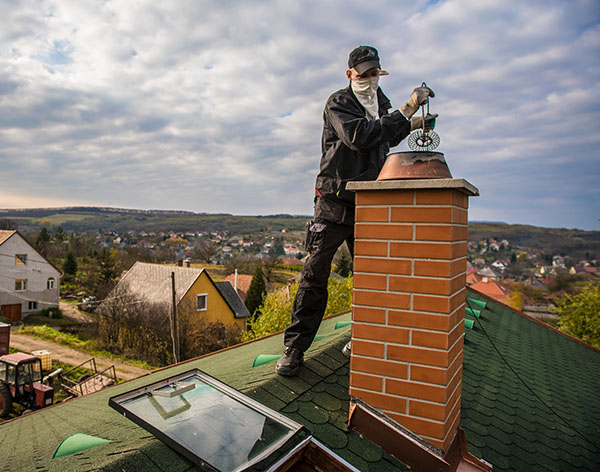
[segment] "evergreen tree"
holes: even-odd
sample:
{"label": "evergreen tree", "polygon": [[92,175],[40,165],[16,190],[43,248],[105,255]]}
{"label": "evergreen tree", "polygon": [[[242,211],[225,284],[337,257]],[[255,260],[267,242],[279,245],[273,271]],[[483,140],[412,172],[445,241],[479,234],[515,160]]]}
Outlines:
{"label": "evergreen tree", "polygon": [[264,295],[266,292],[266,286],[261,264],[257,264],[253,277],[244,302],[250,313],[254,317],[259,307],[261,306]]}
{"label": "evergreen tree", "polygon": [[51,241],[52,237],[50,233],[46,228],[42,228],[35,241],[35,245],[37,250],[44,256],[48,255],[47,254],[48,245]]}
{"label": "evergreen tree", "polygon": [[74,276],[76,273],[78,268],[76,259],[74,254],[73,251],[68,251],[65,258],[63,265],[63,270],[65,274]]}
{"label": "evergreen tree", "polygon": [[62,228],[63,227],[58,227],[56,231],[55,232],[54,238],[56,242],[57,241],[62,242],[66,240],[67,236],[65,232]]}
{"label": "evergreen tree", "polygon": [[340,256],[337,263],[336,267],[336,271],[339,275],[343,277],[347,277],[351,274],[352,270],[352,260],[348,254],[344,250]]}

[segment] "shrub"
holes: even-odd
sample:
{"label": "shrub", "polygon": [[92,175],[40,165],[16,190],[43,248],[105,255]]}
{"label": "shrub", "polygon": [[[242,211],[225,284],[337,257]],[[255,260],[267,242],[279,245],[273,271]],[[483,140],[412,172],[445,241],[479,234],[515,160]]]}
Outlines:
{"label": "shrub", "polygon": [[[268,292],[264,299],[263,304],[259,309],[260,315],[248,323],[248,330],[242,334],[242,340],[245,341],[263,336],[283,330],[290,324],[293,301],[298,288],[297,282],[288,287],[280,290]],[[349,277],[342,279],[330,277],[328,284],[328,302],[324,317],[326,317],[346,311],[351,309],[353,278]]]}
{"label": "shrub", "polygon": [[50,308],[42,309],[41,314],[48,317],[48,318],[55,319],[61,319],[63,318],[63,314],[59,307],[52,307]]}
{"label": "shrub", "polygon": [[560,298],[554,310],[561,316],[557,327],[562,331],[576,337],[589,344],[600,349],[600,284],[594,284],[583,287],[577,294],[567,294]]}

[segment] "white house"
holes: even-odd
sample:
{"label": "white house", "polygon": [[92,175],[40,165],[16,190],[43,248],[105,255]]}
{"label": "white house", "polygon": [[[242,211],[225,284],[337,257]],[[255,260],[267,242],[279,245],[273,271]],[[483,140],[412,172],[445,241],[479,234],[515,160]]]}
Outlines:
{"label": "white house", "polygon": [[61,272],[35,249],[18,231],[10,230],[0,230],[0,309],[6,317],[14,321],[20,321],[23,315],[40,311],[46,308],[58,307],[60,291],[60,280]]}

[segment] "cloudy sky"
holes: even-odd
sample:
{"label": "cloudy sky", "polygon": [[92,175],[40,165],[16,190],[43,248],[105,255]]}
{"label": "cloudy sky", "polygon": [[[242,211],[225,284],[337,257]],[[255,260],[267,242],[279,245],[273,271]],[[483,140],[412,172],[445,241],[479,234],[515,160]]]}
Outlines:
{"label": "cloudy sky", "polygon": [[[314,182],[319,162],[323,104],[332,92],[347,85],[345,74],[348,52],[360,43],[378,47],[384,68],[391,73],[379,82],[395,107],[401,106],[414,88],[424,81],[437,92],[430,109],[440,115],[436,129],[442,141],[438,150],[444,153],[454,177],[464,178],[480,189],[481,196],[471,200],[470,219],[600,230],[600,2],[596,0],[425,0],[238,1],[0,0],[0,208],[95,205],[150,209],[173,209],[240,214],[311,214]],[[405,142],[393,150],[409,150]]]}

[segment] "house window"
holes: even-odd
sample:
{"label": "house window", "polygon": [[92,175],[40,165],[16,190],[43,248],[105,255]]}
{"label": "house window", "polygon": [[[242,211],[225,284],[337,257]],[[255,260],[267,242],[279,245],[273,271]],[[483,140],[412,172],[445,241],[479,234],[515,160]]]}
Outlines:
{"label": "house window", "polygon": [[49,277],[47,281],[47,289],[54,289],[55,285],[55,279],[53,277]]}
{"label": "house window", "polygon": [[15,265],[26,265],[27,263],[27,254],[19,254],[15,255]]}
{"label": "house window", "polygon": [[15,282],[15,291],[23,291],[27,290],[27,279],[17,279]]}
{"label": "house window", "polygon": [[197,300],[196,307],[197,311],[203,311],[207,310],[207,294],[198,294],[197,296]]}
{"label": "house window", "polygon": [[37,302],[33,301],[29,301],[28,304],[28,310],[36,310],[37,308]]}

